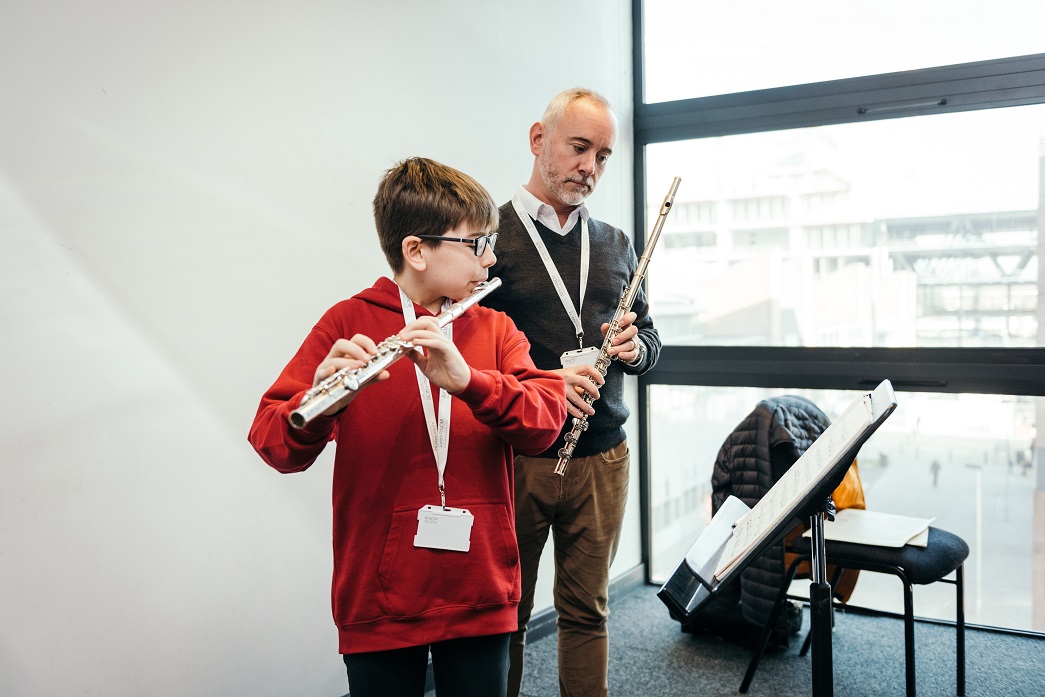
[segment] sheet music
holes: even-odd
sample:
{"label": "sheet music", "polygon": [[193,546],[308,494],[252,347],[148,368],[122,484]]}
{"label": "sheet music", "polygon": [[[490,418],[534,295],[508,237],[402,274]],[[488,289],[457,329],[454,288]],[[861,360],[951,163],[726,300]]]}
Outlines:
{"label": "sheet music", "polygon": [[738,521],[724,551],[715,574],[716,579],[722,578],[743,556],[745,551],[757,545],[787,517],[794,514],[798,502],[818,484],[842,455],[858,442],[863,433],[874,422],[872,394],[856,399],[838,419],[833,422],[757,504],[751,511]]}
{"label": "sheet music", "polygon": [[[691,570],[703,578],[703,574],[711,570],[707,568],[722,549],[732,534],[734,524],[751,510],[745,503],[735,496],[729,495],[686,554],[685,561]],[[710,582],[710,577],[706,581]]]}
{"label": "sheet music", "polygon": [[[824,521],[824,540],[897,548],[907,545],[926,547],[928,527],[936,518],[923,518],[884,513],[879,511],[856,509],[845,509],[837,513],[834,521]],[[804,536],[811,537],[811,531],[805,531]]]}

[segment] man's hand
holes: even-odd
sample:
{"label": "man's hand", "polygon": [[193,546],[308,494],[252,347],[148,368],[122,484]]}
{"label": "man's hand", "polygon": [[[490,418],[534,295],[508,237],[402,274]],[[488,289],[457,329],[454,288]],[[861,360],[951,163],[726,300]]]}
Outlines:
{"label": "man's hand", "polygon": [[[639,351],[638,329],[633,323],[637,318],[637,313],[630,311],[621,318],[619,323],[620,331],[614,336],[613,345],[606,351],[610,357],[619,359],[628,364],[635,363],[641,355]],[[601,328],[604,337],[608,331],[609,323],[604,323]]]}

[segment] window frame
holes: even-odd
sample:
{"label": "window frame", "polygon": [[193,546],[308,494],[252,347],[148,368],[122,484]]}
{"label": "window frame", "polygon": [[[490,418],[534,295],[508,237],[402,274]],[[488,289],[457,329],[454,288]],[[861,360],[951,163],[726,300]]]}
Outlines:
{"label": "window frame", "polygon": [[[644,0],[633,0],[634,222],[636,252],[643,254],[648,211],[655,211],[659,201],[646,201],[646,146],[656,143],[797,128],[1045,103],[1045,53],[658,103],[644,103]],[[641,551],[646,583],[651,583],[651,489],[649,388],[654,384],[827,389],[866,391],[887,377],[897,391],[998,394],[1045,396],[1045,348],[847,348],[666,345],[654,369],[639,378],[638,409]],[[1039,300],[1038,317],[1045,322],[1045,309]],[[1039,228],[1045,214],[1039,209]]]}

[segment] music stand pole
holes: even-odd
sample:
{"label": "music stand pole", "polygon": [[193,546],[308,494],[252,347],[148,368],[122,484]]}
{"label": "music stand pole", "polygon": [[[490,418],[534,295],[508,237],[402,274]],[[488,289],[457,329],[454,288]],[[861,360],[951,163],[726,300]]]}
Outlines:
{"label": "music stand pole", "polygon": [[812,667],[812,697],[833,697],[832,628],[832,594],[831,587],[827,580],[824,526],[824,516],[830,516],[833,520],[834,507],[833,502],[829,497],[823,509],[811,516],[811,561],[812,581],[809,592],[810,600]]}

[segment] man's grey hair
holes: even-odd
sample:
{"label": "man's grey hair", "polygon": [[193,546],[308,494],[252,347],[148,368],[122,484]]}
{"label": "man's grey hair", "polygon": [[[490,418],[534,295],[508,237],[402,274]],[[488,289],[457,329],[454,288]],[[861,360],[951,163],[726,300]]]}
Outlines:
{"label": "man's grey hair", "polygon": [[612,117],[615,124],[619,125],[619,121],[608,100],[601,94],[593,90],[580,87],[575,87],[563,91],[553,97],[549,103],[541,119],[542,123],[548,128],[552,128],[563,118],[569,105],[579,99],[587,98],[605,107]]}

